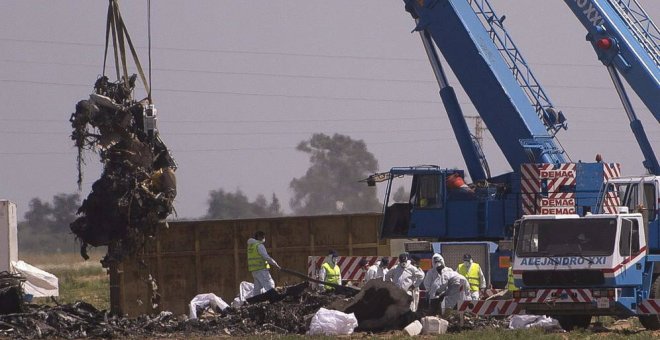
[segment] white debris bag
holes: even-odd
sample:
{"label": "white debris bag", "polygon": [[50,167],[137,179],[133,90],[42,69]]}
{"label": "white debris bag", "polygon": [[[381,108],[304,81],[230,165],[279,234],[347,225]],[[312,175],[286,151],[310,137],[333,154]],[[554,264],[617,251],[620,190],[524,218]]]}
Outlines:
{"label": "white debris bag", "polygon": [[429,334],[446,334],[448,327],[448,321],[440,318],[431,316],[426,316],[428,317],[423,317],[420,321],[422,325],[422,334],[426,335]]}
{"label": "white debris bag", "polygon": [[230,306],[226,303],[219,297],[212,293],[205,294],[200,294],[196,296],[191,300],[190,305],[190,310],[189,319],[197,319],[197,308],[202,308],[204,309],[208,307],[214,308],[218,308],[221,310],[223,310]]}
{"label": "white debris bag", "polygon": [[536,327],[544,328],[548,328],[559,327],[559,323],[558,320],[548,317],[544,315],[540,316],[536,315],[514,315],[511,319],[509,325],[509,329],[520,329]]}
{"label": "white debris bag", "polygon": [[350,335],[358,325],[358,321],[353,313],[347,314],[339,311],[320,308],[318,312],[313,316],[308,333],[308,335]]}
{"label": "white debris bag", "polygon": [[413,336],[421,334],[421,333],[423,329],[423,325],[419,322],[421,321],[416,320],[405,327],[404,330],[409,336]]}
{"label": "white debris bag", "polygon": [[11,266],[13,271],[19,273],[24,276],[26,280],[23,285],[24,294],[29,294],[35,297],[40,297],[59,296],[59,291],[58,278],[54,275],[33,266],[23,261],[12,261]]}
{"label": "white debris bag", "polygon": [[241,307],[245,302],[246,300],[254,295],[254,284],[250,282],[242,281],[240,285],[239,286],[239,296],[236,297],[233,301],[231,305],[235,308]]}

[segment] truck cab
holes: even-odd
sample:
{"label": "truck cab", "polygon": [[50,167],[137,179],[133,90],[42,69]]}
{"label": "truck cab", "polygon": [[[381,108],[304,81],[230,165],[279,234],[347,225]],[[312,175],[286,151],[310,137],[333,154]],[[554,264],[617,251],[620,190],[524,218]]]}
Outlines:
{"label": "truck cab", "polygon": [[522,309],[531,314],[549,314],[557,317],[564,327],[580,326],[587,327],[592,315],[614,315],[625,316],[636,315],[638,306],[643,300],[651,298],[654,258],[648,256],[647,235],[642,213],[628,213],[625,207],[617,214],[590,214],[586,216],[568,215],[523,216],[516,228],[513,273],[516,286],[522,288],[512,295]]}
{"label": "truck cab", "polygon": [[600,212],[609,212],[607,206],[612,206],[612,203],[622,206],[627,207],[630,212],[638,212],[642,214],[644,224],[648,239],[649,252],[655,254],[660,254],[660,176],[635,176],[633,177],[622,177],[608,180],[604,185],[601,195]]}

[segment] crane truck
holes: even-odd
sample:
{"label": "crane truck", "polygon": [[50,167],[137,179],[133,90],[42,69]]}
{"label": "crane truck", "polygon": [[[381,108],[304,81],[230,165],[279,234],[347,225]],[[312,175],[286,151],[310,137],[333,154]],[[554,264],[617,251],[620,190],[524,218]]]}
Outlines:
{"label": "crane truck", "polygon": [[[381,236],[387,238],[417,238],[439,242],[407,243],[407,251],[442,252],[448,264],[454,266],[460,263],[463,253],[470,252],[475,260],[481,263],[485,276],[495,288],[506,285],[514,222],[524,214],[551,214],[558,213],[579,214],[594,211],[598,204],[598,194],[605,179],[620,176],[619,164],[572,162],[555,136],[567,126],[566,116],[552,103],[503,25],[504,17],[498,17],[488,0],[404,0],[406,10],[412,15],[440,89],[440,95],[473,184],[465,185],[465,171],[434,166],[395,167],[384,173],[375,174],[366,179],[367,183],[387,182]],[[491,175],[480,145],[470,133],[453,88],[449,85],[438,51],[442,54],[489,130],[513,171],[495,176]],[[410,186],[410,198],[401,202],[394,199],[394,192],[399,185]]]}
{"label": "crane truck", "polygon": [[549,314],[557,318],[564,329],[589,326],[592,316],[609,315],[621,317],[637,316],[644,327],[654,330],[660,329],[660,182],[657,159],[627,96],[619,74],[623,76],[656,118],[660,119],[660,82],[660,55],[658,30],[641,6],[634,0],[564,0],[588,31],[587,40],[591,42],[599,58],[608,69],[645,159],[643,163],[650,175],[612,178],[605,181],[594,213],[581,216],[577,214],[525,215],[515,224],[513,270],[514,284],[521,289],[513,292],[512,300],[463,303],[458,310],[487,315],[506,315],[517,313]]}

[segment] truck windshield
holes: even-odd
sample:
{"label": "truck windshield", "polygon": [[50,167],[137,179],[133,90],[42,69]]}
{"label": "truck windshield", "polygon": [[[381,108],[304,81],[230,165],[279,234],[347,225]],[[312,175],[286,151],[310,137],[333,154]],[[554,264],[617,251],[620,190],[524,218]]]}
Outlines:
{"label": "truck windshield", "polygon": [[517,247],[517,256],[558,256],[581,255],[585,256],[594,255],[609,255],[613,254],[617,225],[616,219],[559,219],[555,220],[527,220],[523,222],[520,228]]}

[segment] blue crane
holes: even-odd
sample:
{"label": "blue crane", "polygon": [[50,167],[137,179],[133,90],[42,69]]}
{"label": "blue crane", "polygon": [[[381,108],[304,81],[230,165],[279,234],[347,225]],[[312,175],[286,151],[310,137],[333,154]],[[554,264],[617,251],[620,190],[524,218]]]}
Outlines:
{"label": "blue crane", "polygon": [[[441,98],[473,184],[464,184],[464,170],[443,168],[435,165],[395,167],[384,173],[375,174],[366,179],[366,183],[387,182],[381,236],[386,238],[409,237],[429,238],[443,242],[510,242],[515,221],[525,214],[532,214],[545,208],[547,213],[584,213],[596,209],[606,167],[604,163],[570,163],[570,158],[555,136],[568,125],[563,113],[553,104],[504,26],[504,17],[498,17],[488,0],[404,0],[405,7],[415,20],[415,31],[419,33],[439,87]],[[493,137],[513,171],[491,177],[481,148],[470,133],[454,90],[449,83],[442,64],[441,53]],[[506,271],[494,266],[490,272],[492,282],[506,282]],[[399,183],[410,187],[410,196],[404,201],[393,193]],[[498,257],[509,257],[497,251],[491,252],[491,265],[502,263]]]}
{"label": "blue crane", "polygon": [[643,165],[650,174],[660,175],[660,166],[654,151],[641,122],[638,118],[627,94],[621,79],[623,77],[660,123],[660,31],[637,0],[564,0],[588,32],[586,38],[592,45],[599,59],[606,67],[613,82],[630,122],[630,126],[644,157]]}

